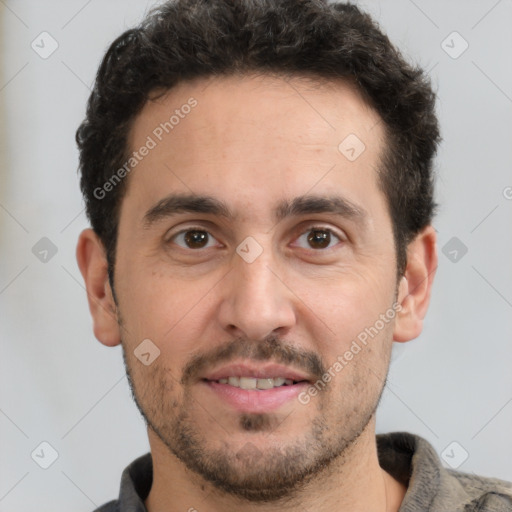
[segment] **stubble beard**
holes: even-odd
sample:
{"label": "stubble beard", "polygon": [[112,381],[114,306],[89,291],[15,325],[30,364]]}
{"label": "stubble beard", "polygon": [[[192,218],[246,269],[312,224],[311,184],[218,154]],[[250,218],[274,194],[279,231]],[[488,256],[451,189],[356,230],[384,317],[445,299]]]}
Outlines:
{"label": "stubble beard", "polygon": [[[226,439],[218,443],[221,447],[213,448],[207,435],[213,431],[207,427],[203,432],[194,418],[194,400],[190,395],[190,388],[185,388],[181,400],[171,400],[179,383],[168,376],[168,370],[153,362],[150,375],[136,377],[127,359],[123,344],[123,355],[129,383],[133,398],[148,427],[153,431],[172,454],[176,457],[190,470],[212,484],[217,491],[248,502],[275,502],[293,499],[312,482],[325,478],[335,465],[339,473],[350,458],[349,453],[373,418],[384,389],[386,376],[378,389],[374,389],[371,397],[361,400],[361,391],[367,383],[361,382],[362,377],[355,375],[350,384],[349,392],[355,397],[344,410],[332,412],[326,391],[316,402],[317,413],[308,432],[296,441],[274,443],[263,451],[250,441],[250,437],[245,445],[235,450],[230,446],[228,434],[219,426],[218,430],[226,434]],[[236,432],[264,433],[271,437],[273,431],[280,425],[276,415],[268,413],[258,414],[240,413]],[[290,417],[281,422],[293,421],[293,412]]]}

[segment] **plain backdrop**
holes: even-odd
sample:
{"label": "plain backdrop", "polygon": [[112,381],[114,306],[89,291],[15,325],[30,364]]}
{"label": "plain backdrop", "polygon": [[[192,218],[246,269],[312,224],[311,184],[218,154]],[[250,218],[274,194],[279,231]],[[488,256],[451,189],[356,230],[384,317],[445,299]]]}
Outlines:
{"label": "plain backdrop", "polygon": [[[0,262],[0,512],[41,510],[86,512],[117,496],[121,472],[130,461],[148,451],[147,433],[128,390],[120,348],[105,348],[93,337],[86,297],[74,254],[78,233],[88,225],[78,185],[75,131],[82,118],[96,69],[107,46],[122,31],[138,22],[153,2],[138,0],[6,0],[2,2],[0,89],[1,93]],[[511,0],[395,0],[357,2],[371,13],[408,58],[428,69],[439,97],[438,110],[444,139],[437,160],[437,200],[442,204],[434,225],[438,231],[440,260],[430,308],[423,334],[416,340],[397,348],[378,416],[378,432],[404,430],[420,434],[431,442],[446,464],[464,471],[512,480],[512,199],[512,69],[510,65],[512,4]],[[40,466],[58,457],[46,470]],[[59,47],[45,59],[53,44]]]}

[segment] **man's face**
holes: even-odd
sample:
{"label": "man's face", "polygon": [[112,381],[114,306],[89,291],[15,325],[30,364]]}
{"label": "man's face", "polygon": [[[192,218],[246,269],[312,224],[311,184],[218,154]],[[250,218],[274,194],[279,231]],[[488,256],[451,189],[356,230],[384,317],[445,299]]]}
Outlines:
{"label": "man's face", "polygon": [[[381,321],[357,352],[352,342],[393,308],[397,292],[396,260],[391,223],[385,199],[377,184],[377,170],[385,142],[379,118],[349,86],[339,83],[330,87],[280,78],[245,76],[182,84],[165,96],[146,105],[134,123],[129,142],[130,152],[154,145],[131,172],[120,214],[114,282],[125,358],[137,402],[150,427],[150,435],[193,470],[225,490],[253,500],[278,498],[344,452],[371,422],[386,378],[393,335],[393,320]],[[143,364],[133,352],[147,338],[161,353],[150,365]],[[178,109],[180,114],[167,131],[161,127]],[[310,394],[311,386],[330,370],[330,376]],[[183,108],[192,96],[198,103],[191,108]],[[150,343],[144,351],[156,355]]]}

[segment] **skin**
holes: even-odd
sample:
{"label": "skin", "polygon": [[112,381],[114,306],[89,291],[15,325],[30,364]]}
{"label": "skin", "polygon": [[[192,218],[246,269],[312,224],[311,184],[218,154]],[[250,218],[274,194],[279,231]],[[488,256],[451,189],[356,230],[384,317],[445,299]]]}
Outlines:
{"label": "skin", "polygon": [[[129,174],[127,192],[121,205],[114,280],[116,303],[108,280],[104,248],[92,230],[84,230],[78,242],[77,259],[86,284],[96,339],[108,346],[123,344],[125,360],[136,401],[146,420],[154,468],[153,486],[145,504],[149,511],[269,511],[306,510],[397,511],[407,489],[379,467],[375,441],[375,412],[386,378],[393,341],[404,342],[420,335],[437,263],[436,231],[429,225],[409,245],[405,276],[398,278],[390,215],[377,181],[378,162],[386,143],[380,119],[352,87],[343,82],[314,83],[305,79],[247,75],[184,82],[156,100],[148,102],[133,124],[129,140],[131,151],[141,147],[155,128],[192,96],[198,104]],[[224,402],[199,380],[200,372],[183,379],[195,356],[203,357],[207,371],[220,367],[219,350],[228,347],[232,350],[222,363],[282,361],[283,347],[292,355],[289,366],[314,375],[313,368],[301,355],[328,369],[349,349],[353,340],[396,302],[401,306],[395,317],[305,406],[294,398],[275,410],[247,417]],[[183,212],[143,225],[146,212],[171,193],[208,195],[224,202],[235,216],[229,219],[216,214]],[[322,197],[341,195],[366,213],[363,221],[330,212],[290,215],[277,222],[272,213],[280,202],[307,194]],[[356,160],[350,162],[337,148],[347,134],[356,134],[366,148]],[[146,367],[133,352],[143,339],[149,339],[161,350],[158,358]],[[235,249],[248,235],[256,240],[263,252],[250,264]],[[207,248],[189,247],[180,231],[189,228],[209,233]],[[307,240],[312,229],[333,231],[327,248]]]}

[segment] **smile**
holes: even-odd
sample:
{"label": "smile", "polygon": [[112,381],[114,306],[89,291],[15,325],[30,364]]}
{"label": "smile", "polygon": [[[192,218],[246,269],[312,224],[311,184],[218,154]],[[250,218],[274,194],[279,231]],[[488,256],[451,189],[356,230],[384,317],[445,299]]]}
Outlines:
{"label": "smile", "polygon": [[267,378],[241,377],[233,376],[226,378],[221,378],[217,380],[209,381],[211,382],[215,382],[246,390],[266,390],[284,386],[290,386],[302,381],[294,381],[294,380],[282,377]]}

